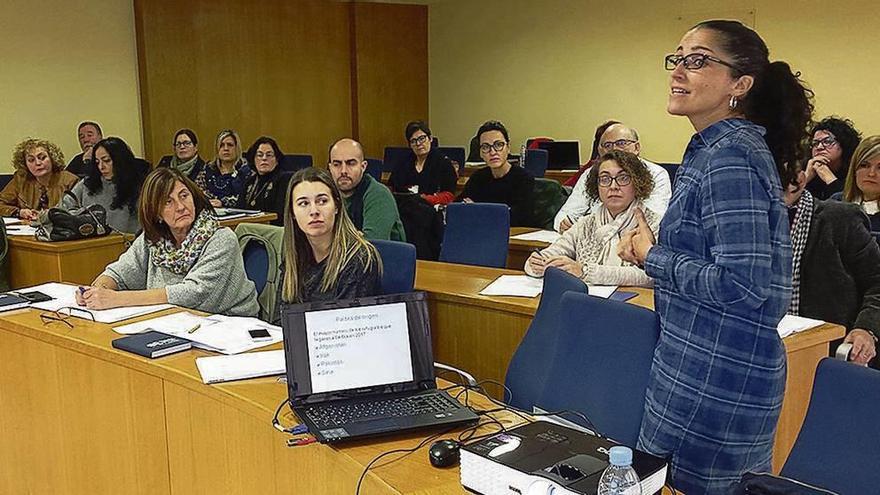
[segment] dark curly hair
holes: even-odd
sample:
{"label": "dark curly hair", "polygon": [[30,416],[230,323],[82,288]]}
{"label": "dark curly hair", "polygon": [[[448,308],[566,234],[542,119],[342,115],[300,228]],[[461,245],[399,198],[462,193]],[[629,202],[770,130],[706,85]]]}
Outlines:
{"label": "dark curly hair", "polygon": [[722,49],[730,57],[733,68],[729,69],[734,77],[749,75],[754,78],[753,87],[738,101],[745,118],[766,128],[765,140],[773,157],[783,184],[796,182],[799,165],[806,154],[803,145],[808,137],[807,131],[812,123],[813,105],[813,93],[799,78],[801,72],[793,72],[785,61],[769,61],[769,50],[765,43],[755,31],[738,21],[724,20],[708,20],[698,24],[692,29],[708,29],[718,37]]}
{"label": "dark curly hair", "polygon": [[[113,176],[111,180],[115,186],[116,191],[110,205],[110,209],[121,209],[127,206],[130,213],[134,214],[137,210],[140,190],[146,176],[150,171],[150,166],[146,161],[135,158],[131,149],[123,140],[117,137],[107,137],[95,144],[92,151],[95,152],[100,148],[104,149],[109,155],[113,165]],[[84,184],[90,195],[100,194],[103,188],[102,177],[98,167],[97,157],[93,155],[94,159],[89,162],[84,180]]]}
{"label": "dark curly hair", "polygon": [[837,116],[831,116],[822,120],[813,126],[809,134],[811,140],[817,131],[824,131],[832,134],[840,146],[842,151],[841,162],[845,168],[849,165],[854,152],[861,139],[861,134],[854,126],[851,120],[842,118]]}
{"label": "dark curly hair", "polygon": [[594,200],[598,200],[599,196],[598,175],[601,164],[607,161],[614,161],[631,177],[636,199],[643,200],[647,198],[653,190],[654,182],[651,174],[644,163],[634,154],[629,152],[618,150],[613,150],[600,156],[596,164],[591,167],[586,182],[586,193],[588,197]]}

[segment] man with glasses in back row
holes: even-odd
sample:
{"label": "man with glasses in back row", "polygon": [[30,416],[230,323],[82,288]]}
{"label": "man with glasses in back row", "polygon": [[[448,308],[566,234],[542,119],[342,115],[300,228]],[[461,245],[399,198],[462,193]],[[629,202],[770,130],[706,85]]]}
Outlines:
{"label": "man with glasses in back row", "polygon": [[[591,200],[586,193],[586,182],[588,173],[584,173],[578,180],[573,189],[571,194],[554,219],[554,228],[561,233],[565,232],[581,217],[598,209],[601,204],[597,201]],[[614,150],[627,151],[638,156],[641,149],[637,131],[621,123],[617,123],[608,127],[601,136],[598,147],[601,154]],[[650,173],[654,182],[654,187],[650,195],[643,203],[646,207],[661,217],[665,212],[672,194],[669,174],[660,166],[640,157]]]}
{"label": "man with glasses in back row", "polygon": [[477,132],[480,156],[488,166],[480,169],[472,174],[456,201],[486,203],[501,203],[510,207],[510,226],[531,226],[532,217],[534,178],[523,167],[511,165],[508,160],[510,147],[508,131],[502,123],[497,121],[486,121]]}

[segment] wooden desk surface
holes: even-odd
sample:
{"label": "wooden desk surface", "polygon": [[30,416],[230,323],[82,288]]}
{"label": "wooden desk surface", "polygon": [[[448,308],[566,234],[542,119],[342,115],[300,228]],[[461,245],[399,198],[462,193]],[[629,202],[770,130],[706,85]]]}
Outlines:
{"label": "wooden desk surface", "polygon": [[[191,493],[294,493],[327,494],[352,493],[362,470],[376,455],[389,450],[414,447],[431,432],[405,434],[333,446],[316,444],[292,448],[285,447],[286,436],[270,426],[274,410],[287,396],[286,385],[271,377],[208,386],[201,383],[194,358],[210,354],[197,349],[153,360],[113,349],[109,342],[118,336],[106,325],[72,318],[73,330],[60,323],[42,325],[36,310],[19,310],[0,315],[0,433],[3,439],[0,461],[10,475],[0,477],[0,493],[130,493],[134,494]],[[430,467],[425,447],[411,455],[388,457],[369,471],[362,488],[362,494],[463,494],[457,469],[443,470]],[[470,403],[483,410],[493,407],[487,400],[471,392]],[[494,415],[510,427],[522,421],[506,412]],[[280,420],[287,426],[297,421],[294,415],[285,408]],[[485,426],[480,432],[495,431]]]}
{"label": "wooden desk surface", "polygon": [[[53,281],[63,281],[81,284],[89,284],[100,274],[109,263],[116,261],[126,248],[125,239],[122,234],[112,234],[101,237],[71,241],[51,242],[37,241],[33,236],[9,236],[10,275],[10,287],[21,288]],[[220,225],[232,228],[241,223],[269,223],[277,218],[276,213],[264,213],[255,216],[221,220]],[[131,240],[133,236],[125,235]]]}
{"label": "wooden desk surface", "polygon": [[[482,296],[477,293],[501,274],[523,274],[518,271],[423,261],[418,261],[415,287],[428,293],[432,328],[435,359],[468,371],[479,379],[491,379],[502,383],[511,358],[524,335],[538,306],[540,298]],[[825,324],[816,328],[795,334],[784,339],[788,363],[788,376],[783,409],[779,422],[774,450],[774,469],[778,472],[787,457],[800,429],[809,401],[816,367],[820,359],[828,355],[828,342],[844,337],[844,327],[832,324]],[[623,287],[639,294],[628,302],[654,310],[653,289]]]}

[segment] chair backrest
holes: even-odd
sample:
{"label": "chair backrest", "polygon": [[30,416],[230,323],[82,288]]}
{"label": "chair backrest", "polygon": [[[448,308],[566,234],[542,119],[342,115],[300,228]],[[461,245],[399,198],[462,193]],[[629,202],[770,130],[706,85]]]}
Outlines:
{"label": "chair backrest", "polygon": [[540,143],[545,142],[551,142],[555,139],[548,137],[535,137],[526,139],[526,149],[539,149]]}
{"label": "chair backrest", "polygon": [[561,184],[556,180],[544,178],[536,178],[534,181],[533,192],[533,199],[531,225],[540,228],[548,230],[554,230],[554,219],[557,213],[565,203],[569,194]]}
{"label": "chair backrest", "polygon": [[465,149],[462,147],[438,147],[437,150],[448,158],[456,168],[457,173],[460,175],[464,169],[466,160],[465,159]]}
{"label": "chair backrest", "polygon": [[293,172],[313,166],[313,159],[312,155],[306,154],[285,154],[279,163],[279,165],[284,171]]}
{"label": "chair backrest", "polygon": [[875,493],[880,485],[880,429],[876,416],[880,408],[880,371],[825,357],[818,365],[806,417],[790,454],[781,471],[782,475],[845,495]]}
{"label": "chair backrest", "polygon": [[370,175],[376,180],[380,182],[382,181],[383,165],[383,161],[380,159],[370,158],[366,158],[367,163],[367,167],[366,172]]}
{"label": "chair backrest", "polygon": [[670,184],[674,187],[676,173],[681,164],[678,163],[656,163],[661,167],[668,173],[670,180]]}
{"label": "chair backrest", "polygon": [[509,207],[503,204],[485,203],[450,203],[446,209],[446,225],[439,260],[447,262],[501,268],[505,267],[508,254],[510,219]]}
{"label": "chair backrest", "polygon": [[414,288],[416,261],[416,250],[414,245],[403,242],[386,240],[371,240],[370,242],[376,247],[382,259],[383,267],[381,286],[382,294],[392,294],[412,292]]}
{"label": "chair backrest", "polygon": [[409,147],[392,147],[385,147],[383,157],[383,171],[392,172],[398,168],[402,164],[407,162],[413,153]]}
{"label": "chair backrest", "polygon": [[540,398],[546,385],[546,379],[553,361],[562,309],[562,295],[568,291],[587,293],[587,287],[582,280],[562,270],[551,267],[544,274],[543,287],[540,302],[534,317],[511,359],[506,372],[505,384],[510,391],[510,397],[506,398],[509,404],[518,408],[530,411]]}
{"label": "chair backrest", "polygon": [[538,149],[526,149],[525,165],[524,168],[531,175],[536,178],[540,178],[544,177],[548,163],[548,153],[546,150]]}
{"label": "chair backrest", "polygon": [[[552,365],[546,379],[546,385],[537,405],[547,411],[571,410],[581,412],[589,418],[598,432],[630,447],[635,447],[643,415],[645,395],[650,373],[654,351],[660,333],[659,318],[655,312],[638,306],[579,293],[563,294],[561,305],[564,309],[558,328],[558,338],[552,358]],[[566,418],[582,424],[582,420],[574,416]]]}
{"label": "chair backrest", "polygon": [[6,186],[12,179],[13,175],[11,174],[0,174],[0,190],[1,190],[6,187]]}
{"label": "chair backrest", "polygon": [[260,311],[260,318],[269,322],[273,314],[276,302],[277,284],[281,283],[279,276],[279,270],[282,259],[283,239],[283,227],[269,225],[246,223],[242,223],[236,226],[235,231],[243,257],[246,276],[255,284]]}

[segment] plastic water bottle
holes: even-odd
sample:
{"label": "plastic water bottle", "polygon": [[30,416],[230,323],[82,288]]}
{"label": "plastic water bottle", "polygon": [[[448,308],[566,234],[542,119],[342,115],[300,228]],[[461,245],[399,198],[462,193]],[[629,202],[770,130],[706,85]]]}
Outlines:
{"label": "plastic water bottle", "polygon": [[598,495],[641,495],[641,490],[640,481],[635,471],[632,467],[632,450],[624,446],[613,446],[609,452],[609,460],[610,464],[603,473],[599,481],[598,490]]}

